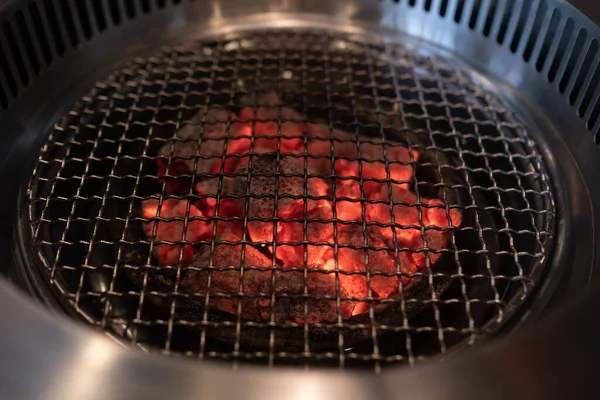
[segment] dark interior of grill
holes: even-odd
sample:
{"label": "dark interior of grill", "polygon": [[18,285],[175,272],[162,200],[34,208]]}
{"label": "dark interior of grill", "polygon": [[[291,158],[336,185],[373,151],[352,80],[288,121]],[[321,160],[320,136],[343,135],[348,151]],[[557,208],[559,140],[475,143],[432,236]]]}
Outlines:
{"label": "dark interior of grill", "polygon": [[[420,48],[388,42],[374,42],[344,34],[283,30],[192,43],[162,50],[147,58],[137,59],[98,84],[54,126],[40,156],[28,192],[30,234],[37,254],[36,272],[54,291],[69,313],[103,329],[116,338],[149,351],[186,354],[192,357],[274,365],[288,364],[375,368],[396,362],[409,363],[447,353],[495,333],[519,317],[519,310],[544,274],[544,262],[550,252],[555,212],[550,184],[539,153],[524,126],[468,71]],[[142,201],[177,199],[190,203],[212,197],[219,205],[228,194],[167,194],[164,177],[159,176],[157,159],[171,166],[176,157],[158,156],[163,145],[178,142],[177,131],[190,123],[203,130],[215,122],[233,126],[243,107],[259,108],[261,96],[271,93],[278,97],[279,115],[270,121],[249,121],[254,141],[262,138],[255,130],[257,122],[275,122],[278,127],[277,141],[282,142],[283,108],[294,110],[306,119],[299,125],[320,124],[352,134],[352,144],[369,144],[388,149],[401,146],[421,156],[403,163],[413,170],[407,190],[419,198],[438,199],[449,220],[451,210],[459,210],[463,223],[447,228],[449,242],[444,248],[390,249],[397,257],[404,253],[438,254],[440,258],[415,273],[406,287],[400,283],[397,294],[376,302],[370,297],[355,300],[369,305],[365,312],[335,321],[304,322],[243,319],[239,305],[237,315],[207,307],[211,295],[188,293],[179,285],[189,271],[180,259],[186,245],[213,249],[221,243],[218,237],[196,242],[180,240],[171,245],[181,251],[176,268],[159,265],[152,249],[161,246],[143,233]],[[271,258],[273,274],[285,272],[267,245],[256,244],[245,235],[238,243]],[[192,185],[209,178],[223,181],[228,175],[222,171],[215,174],[174,174],[171,179],[190,181]],[[218,122],[194,119],[217,107],[231,113]],[[399,161],[386,158],[382,161],[387,177],[378,183],[391,185],[390,166]],[[242,154],[256,164],[269,157],[282,157],[281,151],[266,155]],[[355,159],[331,156],[332,165],[340,159],[362,165],[375,161],[360,156]],[[225,223],[231,220],[216,214],[200,220]],[[350,223],[335,218],[320,222],[342,227]],[[195,154],[188,158],[197,165],[211,160]],[[382,250],[370,244],[350,248],[358,251]],[[364,195],[366,178],[361,175],[355,183]],[[332,135],[325,140],[333,147],[344,141]],[[283,302],[291,295],[268,294],[272,300]],[[230,296],[239,303],[252,294],[238,293]],[[302,160],[316,159],[305,144]],[[250,217],[236,218],[246,232]],[[252,196],[249,191],[236,197],[246,204]],[[333,299],[339,309],[344,300],[339,292]],[[305,169],[298,176],[306,185],[309,177]],[[410,206],[424,211],[427,207],[418,201]],[[372,203],[361,195],[356,206]],[[306,291],[297,298],[311,300],[313,295]],[[353,224],[365,235],[366,223]],[[273,218],[262,222],[285,223],[285,219]],[[300,201],[317,200],[304,192]],[[311,223],[305,211],[299,222]],[[250,168],[248,178],[261,176]],[[319,179],[339,179],[334,174]],[[426,236],[423,221],[418,229]],[[314,245],[305,239],[299,246]],[[389,275],[403,277],[400,270]],[[225,144],[235,138],[224,136]]]}

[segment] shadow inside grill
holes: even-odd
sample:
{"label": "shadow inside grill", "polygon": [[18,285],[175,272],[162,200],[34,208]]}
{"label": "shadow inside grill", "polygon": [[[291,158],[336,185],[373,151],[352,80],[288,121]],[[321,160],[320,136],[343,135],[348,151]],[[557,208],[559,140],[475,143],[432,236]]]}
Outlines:
{"label": "shadow inside grill", "polygon": [[[502,322],[505,311],[526,297],[543,256],[552,207],[535,152],[508,115],[495,109],[477,89],[473,89],[425,57],[394,66],[374,60],[361,46],[350,62],[342,52],[343,69],[330,71],[311,68],[310,78],[293,76],[282,82],[279,69],[268,68],[264,59],[261,79],[249,79],[252,68],[237,70],[241,83],[235,92],[217,87],[204,92],[205,96],[188,95],[182,111],[180,91],[195,93],[199,88],[179,87],[174,73],[146,76],[126,91],[119,85],[108,87],[108,95],[88,101],[85,112],[69,116],[53,134],[54,147],[37,170],[37,184],[31,188],[33,231],[46,272],[78,314],[93,323],[144,348],[183,353],[203,358],[232,359],[263,363],[295,363],[315,365],[353,365],[370,368],[372,364],[418,359],[443,353],[462,342],[472,342]],[[221,106],[239,114],[241,107],[256,105],[259,92],[275,90],[284,104],[304,114],[307,120],[354,133],[362,140],[382,137],[420,152],[410,190],[425,198],[440,199],[450,207],[458,206],[462,214],[462,225],[451,229],[451,242],[441,256],[397,294],[374,305],[371,310],[337,323],[286,323],[240,319],[229,313],[205,308],[205,296],[188,293],[180,286],[188,270],[159,266],[151,252],[151,245],[142,228],[141,200],[160,193],[165,199],[164,186],[158,179],[156,157],[161,147],[173,139],[175,127],[167,121],[191,121],[199,108]],[[356,82],[349,84],[347,66],[357,64],[364,73],[350,74]],[[326,89],[306,82],[318,81],[328,72]],[[231,76],[224,75],[211,84],[231,85]],[[166,86],[147,84],[153,81],[166,82]],[[350,86],[354,92],[339,92]],[[143,94],[132,94],[143,86]]]}

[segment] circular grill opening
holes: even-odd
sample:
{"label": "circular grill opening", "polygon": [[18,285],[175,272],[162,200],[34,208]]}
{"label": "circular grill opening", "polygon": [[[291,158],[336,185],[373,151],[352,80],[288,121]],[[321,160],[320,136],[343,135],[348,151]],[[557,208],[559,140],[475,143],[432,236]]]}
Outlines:
{"label": "circular grill opening", "polygon": [[353,35],[284,30],[246,34],[163,49],[150,57],[136,59],[96,86],[54,126],[42,150],[28,190],[30,233],[39,257],[39,271],[71,312],[121,339],[145,349],[205,358],[262,363],[374,367],[396,362],[410,362],[439,355],[497,331],[522,306],[541,278],[553,233],[555,210],[548,177],[534,143],[512,113],[463,65],[409,42],[372,41]]}

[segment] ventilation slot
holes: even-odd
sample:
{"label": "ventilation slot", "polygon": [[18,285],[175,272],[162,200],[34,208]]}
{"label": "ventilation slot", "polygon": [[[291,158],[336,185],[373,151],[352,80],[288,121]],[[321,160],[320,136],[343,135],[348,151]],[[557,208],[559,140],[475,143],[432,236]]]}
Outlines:
{"label": "ventilation slot", "polygon": [[30,2],[28,6],[30,16],[37,40],[39,44],[42,55],[47,65],[51,63],[53,58],[51,49],[47,39],[48,35],[47,30],[44,28],[47,26],[42,20],[38,6],[35,2]]}
{"label": "ventilation slot", "polygon": [[523,55],[523,59],[527,62],[530,60],[533,50],[539,36],[540,31],[542,27],[546,13],[548,7],[545,1],[540,1],[539,5],[531,31]]}
{"label": "ventilation slot", "polygon": [[89,15],[85,1],[75,1],[75,4],[77,12],[79,22],[83,32],[83,36],[88,40],[92,35],[92,30],[91,23]]}
{"label": "ventilation slot", "polygon": [[109,0],[108,2],[110,14],[114,25],[119,25],[122,19],[121,15],[120,5],[120,1],[118,0]]}
{"label": "ventilation slot", "polygon": [[151,11],[151,7],[150,0],[141,0],[141,4],[142,10],[144,13],[148,13]]}
{"label": "ventilation slot", "polygon": [[475,29],[477,25],[477,20],[479,16],[481,5],[482,0],[475,0],[474,3],[469,23],[469,28],[471,29]]}
{"label": "ventilation slot", "polygon": [[3,22],[3,31],[6,42],[8,46],[8,50],[12,56],[12,60],[14,61],[14,66],[23,84],[26,85],[29,83],[29,77],[27,71],[27,67],[22,56],[11,26],[8,22]]}
{"label": "ventilation slot", "polygon": [[517,25],[515,29],[515,33],[512,40],[510,48],[513,53],[517,51],[521,42],[521,39],[525,29],[526,24],[529,18],[531,7],[532,2],[528,0],[521,0],[521,11]]}
{"label": "ventilation slot", "polygon": [[593,100],[596,90],[600,81],[600,67],[596,61],[595,70],[593,75],[589,86],[582,100],[581,106],[579,108],[579,116],[584,117],[588,110],[590,104]]}
{"label": "ventilation slot", "polygon": [[569,18],[566,22],[563,33],[556,52],[555,56],[548,73],[548,78],[550,82],[554,82],[559,68],[566,55],[569,48],[571,48],[571,43],[573,39],[574,25],[573,20]]}
{"label": "ventilation slot", "polygon": [[99,32],[103,31],[107,28],[107,24],[103,6],[104,2],[101,1],[91,0],[91,9],[94,16],[97,28]]}
{"label": "ventilation slot", "polygon": [[10,71],[8,60],[4,51],[4,47],[0,41],[0,69],[4,76],[6,80],[6,84],[7,84],[13,97],[17,96],[18,92],[17,87],[18,89],[17,83],[11,70]]}
{"label": "ventilation slot", "polygon": [[554,39],[557,33],[558,27],[560,23],[561,18],[561,14],[559,10],[555,9],[552,15],[548,29],[544,38],[541,50],[536,63],[536,69],[541,72],[544,67],[548,54],[554,42]]}
{"label": "ventilation slot", "polygon": [[[160,9],[164,8],[166,4],[166,0],[157,0],[157,5],[159,9]],[[414,6],[414,4],[416,0],[412,0],[412,2],[411,6]]]}
{"label": "ventilation slot", "polygon": [[125,4],[125,12],[128,19],[132,19],[135,18],[136,14],[136,7],[134,2],[130,1],[126,1]]}
{"label": "ventilation slot", "polygon": [[587,38],[587,32],[585,29],[581,29],[579,32],[569,59],[565,68],[565,70],[561,79],[558,86],[560,93],[564,93],[571,80],[572,75],[576,65],[579,60],[582,59],[583,52],[583,48]]}
{"label": "ventilation slot", "polygon": [[498,6],[498,0],[491,0],[490,5],[485,23],[483,31],[484,36],[488,37],[490,35],[494,22]]}
{"label": "ventilation slot", "polygon": [[75,47],[79,43],[79,39],[77,33],[77,31],[74,24],[73,17],[72,13],[67,0],[60,0],[59,4],[67,32],[67,35],[72,46]]}
{"label": "ventilation slot", "polygon": [[450,0],[442,0],[440,4],[439,14],[441,17],[445,17],[447,12],[448,6],[448,1]]}
{"label": "ventilation slot", "polygon": [[54,4],[50,1],[44,3],[49,24],[55,46],[54,46],[58,55],[63,55],[65,51],[65,45],[55,11]]}
{"label": "ventilation slot", "polygon": [[1,107],[6,109],[8,106],[8,100],[2,86],[0,84],[0,105]]}
{"label": "ventilation slot", "polygon": [[596,93],[596,101],[592,109],[589,120],[587,122],[587,126],[589,130],[592,130],[596,124],[597,123],[600,112],[600,98],[598,98],[599,94],[600,93]]}
{"label": "ventilation slot", "polygon": [[424,5],[424,7],[425,11],[429,12],[431,10],[432,0],[425,0]]}
{"label": "ventilation slot", "polygon": [[511,20],[511,16],[512,16],[515,9],[515,4],[516,0],[506,0],[505,5],[504,11],[500,25],[499,32],[498,31],[497,41],[499,44],[503,44],[505,39],[507,30],[509,26]]}
{"label": "ventilation slot", "polygon": [[34,74],[38,74],[40,70],[40,63],[38,57],[34,48],[32,37],[27,26],[23,13],[19,10],[16,14],[16,23],[22,42],[26,54],[30,65]]}
{"label": "ventilation slot", "polygon": [[456,23],[460,23],[462,19],[462,14],[463,16],[465,1],[463,0],[459,0],[457,3],[457,7],[456,9],[454,18]]}
{"label": "ventilation slot", "polygon": [[570,95],[570,104],[573,105],[577,102],[578,98],[579,98],[581,89],[592,68],[595,63],[596,57],[598,50],[599,45],[597,40],[595,38],[591,43],[588,51],[584,60],[582,64],[581,69],[578,75],[573,88]]}

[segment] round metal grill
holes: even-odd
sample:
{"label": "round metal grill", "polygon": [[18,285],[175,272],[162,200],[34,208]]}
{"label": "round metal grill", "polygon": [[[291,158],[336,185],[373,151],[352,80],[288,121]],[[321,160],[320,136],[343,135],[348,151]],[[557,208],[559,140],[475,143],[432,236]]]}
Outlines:
{"label": "round metal grill", "polygon": [[[284,30],[252,33],[164,49],[147,58],[136,59],[96,86],[54,126],[42,150],[28,190],[30,233],[40,260],[39,271],[72,313],[138,347],[205,358],[277,364],[379,367],[391,362],[410,362],[441,354],[496,331],[513,317],[541,278],[552,237],[555,212],[548,176],[527,130],[468,68],[422,45],[333,33]],[[290,266],[282,263],[279,250],[300,250],[299,261]],[[252,212],[254,206],[267,202],[276,211],[270,216]],[[332,213],[312,215],[311,206],[325,201]],[[324,250],[320,267],[309,265],[314,248]],[[370,209],[387,210],[387,219],[369,219]],[[376,240],[375,230],[390,232],[390,240]],[[310,189],[316,180],[328,188],[323,194]],[[344,254],[351,254],[355,270],[344,267]],[[232,202],[240,206],[241,214],[226,213]],[[356,169],[354,175],[340,173],[340,165]],[[319,290],[324,275],[333,289]],[[353,211],[354,218],[347,218],[343,206]],[[290,151],[287,146],[293,141],[299,150]],[[315,142],[324,153],[313,152]],[[259,150],[268,141],[270,151]],[[289,170],[286,159],[298,167]]]}

